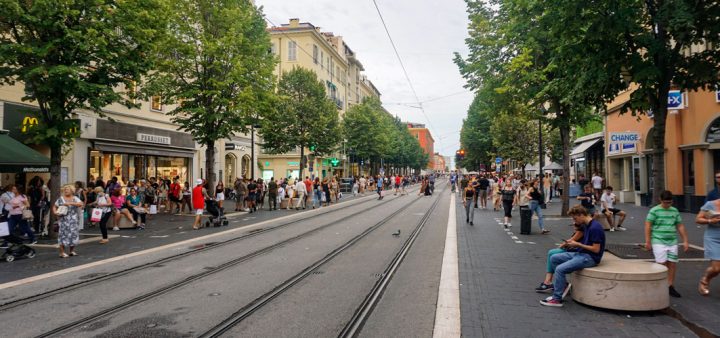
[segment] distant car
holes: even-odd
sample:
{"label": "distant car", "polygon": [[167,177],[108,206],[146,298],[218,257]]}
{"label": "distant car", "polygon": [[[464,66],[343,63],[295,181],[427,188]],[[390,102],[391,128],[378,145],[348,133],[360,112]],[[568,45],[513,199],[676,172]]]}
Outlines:
{"label": "distant car", "polygon": [[350,193],[352,192],[353,178],[340,178],[339,184],[340,186],[340,192],[345,193]]}

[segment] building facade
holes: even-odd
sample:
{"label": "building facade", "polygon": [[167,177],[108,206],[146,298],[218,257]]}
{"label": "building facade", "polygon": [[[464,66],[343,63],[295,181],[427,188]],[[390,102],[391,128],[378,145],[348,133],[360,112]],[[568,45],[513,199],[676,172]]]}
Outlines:
{"label": "building facade", "polygon": [[639,205],[651,205],[656,203],[648,198],[652,195],[654,179],[663,179],[666,183],[666,188],[673,193],[676,207],[680,209],[694,212],[698,211],[709,191],[714,188],[714,174],[720,170],[720,91],[672,92],[673,100],[679,100],[676,109],[670,109],[666,124],[665,147],[665,177],[654,177],[653,172],[653,116],[646,114],[635,116],[629,113],[620,114],[620,106],[630,98],[631,90],[620,94],[614,102],[609,105],[606,118],[605,137],[607,144],[605,148],[608,172],[607,177],[608,182],[621,192],[620,198],[626,202],[634,202]]}
{"label": "building facade", "polygon": [[[269,28],[272,42],[272,50],[279,60],[274,74],[278,77],[297,66],[313,71],[324,85],[328,96],[336,105],[341,118],[350,106],[361,103],[364,98],[372,96],[379,99],[380,93],[363,73],[364,69],[355,52],[346,44],[341,36],[337,36],[330,32],[323,32],[311,23],[302,22],[298,19],[290,19],[288,24]],[[264,179],[286,177],[300,177],[300,148],[294,151],[283,154],[269,154],[261,150],[258,158],[261,174]],[[307,170],[304,175],[324,177],[331,175],[348,176],[344,171],[351,167],[346,154],[339,152],[322,157],[307,156]],[[311,154],[310,150],[306,149],[304,154]]]}
{"label": "building facade", "polygon": [[426,128],[424,124],[409,122],[407,124],[409,133],[419,141],[420,145],[424,152],[430,157],[425,169],[433,169],[435,161],[434,144],[434,140],[428,128]]}

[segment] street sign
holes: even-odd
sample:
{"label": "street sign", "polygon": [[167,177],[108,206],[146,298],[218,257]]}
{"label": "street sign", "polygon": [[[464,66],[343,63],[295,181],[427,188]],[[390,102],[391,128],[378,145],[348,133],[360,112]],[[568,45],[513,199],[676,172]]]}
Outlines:
{"label": "street sign", "polygon": [[340,161],[340,160],[336,158],[332,158],[330,161],[330,162],[332,166],[333,167],[337,167],[339,165]]}
{"label": "street sign", "polygon": [[684,98],[681,91],[677,90],[671,90],[668,94],[668,108],[669,110],[673,110],[684,109],[685,105]]}
{"label": "street sign", "polygon": [[502,159],[501,157],[497,157],[495,160],[495,163],[498,164],[502,163]]}

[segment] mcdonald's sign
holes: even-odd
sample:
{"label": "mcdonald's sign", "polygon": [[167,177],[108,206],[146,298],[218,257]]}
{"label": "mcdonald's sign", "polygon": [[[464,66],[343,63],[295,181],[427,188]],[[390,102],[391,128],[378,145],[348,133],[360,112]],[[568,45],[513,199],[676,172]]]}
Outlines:
{"label": "mcdonald's sign", "polygon": [[38,119],[34,117],[26,116],[23,119],[21,127],[21,133],[25,134],[33,127],[38,125]]}
{"label": "mcdonald's sign", "polygon": [[[22,142],[26,142],[30,137],[33,128],[39,125],[40,121],[37,116],[40,112],[39,109],[34,107],[5,102],[0,104],[4,104],[3,129],[8,130],[11,137]],[[79,129],[80,123],[79,118],[72,129],[66,132],[77,132]]]}

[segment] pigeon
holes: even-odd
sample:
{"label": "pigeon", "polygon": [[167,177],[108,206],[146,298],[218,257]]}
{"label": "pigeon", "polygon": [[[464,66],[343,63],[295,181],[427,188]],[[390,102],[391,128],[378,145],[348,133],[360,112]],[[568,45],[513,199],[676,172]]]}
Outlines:
{"label": "pigeon", "polygon": [[391,234],[394,236],[399,237],[401,232],[400,228],[399,230],[398,228],[397,232]]}

